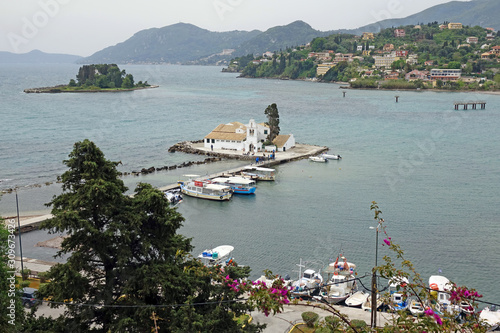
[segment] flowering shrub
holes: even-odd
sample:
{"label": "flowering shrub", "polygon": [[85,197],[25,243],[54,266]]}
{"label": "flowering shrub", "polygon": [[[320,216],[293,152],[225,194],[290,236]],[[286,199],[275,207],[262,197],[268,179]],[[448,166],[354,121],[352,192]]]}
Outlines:
{"label": "flowering shrub", "polygon": [[[462,332],[481,333],[487,331],[487,327],[481,324],[479,320],[479,313],[475,311],[477,307],[476,301],[483,296],[476,291],[465,287],[458,287],[452,282],[450,292],[450,304],[446,310],[439,308],[435,293],[431,292],[411,262],[405,258],[404,253],[400,246],[389,237],[384,220],[380,218],[381,212],[376,202],[372,202],[371,209],[375,211],[375,219],[379,225],[379,229],[384,233],[383,245],[388,247],[394,253],[395,262],[390,255],[384,256],[385,264],[374,268],[382,277],[395,281],[406,281],[398,286],[398,292],[402,294],[404,298],[414,297],[425,306],[424,316],[417,319],[405,311],[396,312],[389,323],[382,327],[369,328],[363,327],[355,319],[351,320],[332,305],[327,303],[300,303],[304,305],[325,310],[333,314],[317,324],[318,328],[327,329],[333,332],[417,332],[421,333],[434,332]],[[283,311],[284,305],[299,305],[298,299],[290,302],[290,287],[286,285],[284,280],[267,272],[265,276],[273,281],[270,287],[263,281],[252,282],[238,281],[227,276],[223,279],[226,286],[232,290],[239,292],[244,291],[248,293],[247,303],[266,315],[279,313]]]}

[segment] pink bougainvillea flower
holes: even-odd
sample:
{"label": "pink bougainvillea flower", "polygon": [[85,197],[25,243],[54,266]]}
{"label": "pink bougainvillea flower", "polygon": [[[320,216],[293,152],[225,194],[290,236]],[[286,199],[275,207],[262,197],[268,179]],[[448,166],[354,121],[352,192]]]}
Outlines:
{"label": "pink bougainvillea flower", "polygon": [[434,314],[434,311],[429,307],[425,310],[424,314],[425,312],[425,315],[430,316]]}
{"label": "pink bougainvillea flower", "polygon": [[439,315],[435,314],[434,313],[434,317],[438,325],[442,326],[443,324],[443,323]]}
{"label": "pink bougainvillea flower", "polygon": [[386,243],[389,247],[391,244],[390,240],[384,239],[385,245]]}

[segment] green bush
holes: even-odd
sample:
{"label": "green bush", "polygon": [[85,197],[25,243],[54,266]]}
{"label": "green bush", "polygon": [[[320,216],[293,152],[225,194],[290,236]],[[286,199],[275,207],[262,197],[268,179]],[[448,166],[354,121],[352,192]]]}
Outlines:
{"label": "green bush", "polygon": [[354,320],[351,320],[351,325],[355,328],[365,328],[367,325],[365,321],[356,319],[352,319]]}
{"label": "green bush", "polygon": [[341,320],[339,317],[334,316],[330,315],[331,316],[326,316],[324,319],[327,324],[334,325],[334,326],[338,325]]}
{"label": "green bush", "polygon": [[308,327],[314,327],[314,323],[318,320],[319,316],[317,313],[311,312],[303,312],[301,316],[302,316],[302,318]]}

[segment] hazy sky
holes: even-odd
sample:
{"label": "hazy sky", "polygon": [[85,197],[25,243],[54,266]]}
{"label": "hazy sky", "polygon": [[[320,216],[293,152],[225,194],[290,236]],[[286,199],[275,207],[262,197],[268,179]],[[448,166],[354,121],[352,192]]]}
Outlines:
{"label": "hazy sky", "polygon": [[140,30],[157,27],[157,28],[181,22],[194,24],[199,27],[213,31],[248,30],[256,29],[264,31],[273,26],[285,25],[297,20],[305,21],[314,28],[322,31],[346,28],[355,28],[384,19],[405,17],[435,5],[451,1],[447,0],[314,0],[306,1],[284,0],[141,0],[0,0],[0,50],[18,53],[25,53],[35,49],[51,53],[63,53],[87,56],[108,46],[114,45],[127,39]]}

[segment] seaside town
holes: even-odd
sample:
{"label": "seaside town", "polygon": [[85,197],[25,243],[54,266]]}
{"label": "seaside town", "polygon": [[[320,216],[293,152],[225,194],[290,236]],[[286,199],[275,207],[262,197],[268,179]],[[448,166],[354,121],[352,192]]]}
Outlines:
{"label": "seaside town", "polygon": [[240,57],[233,60],[225,71],[234,71],[241,72],[243,77],[276,77],[284,79],[294,79],[317,80],[323,82],[346,82],[352,88],[407,89],[485,90],[498,90],[500,78],[497,74],[500,51],[499,39],[494,28],[470,27],[456,21],[443,24],[432,23],[384,29],[379,33],[365,32],[360,36],[344,34],[316,38],[310,43],[280,52],[266,52],[257,57]]}
{"label": "seaside town", "polygon": [[[320,31],[299,20],[280,27],[270,4],[217,0],[210,4],[212,12],[199,4],[169,4],[154,0],[147,7],[125,0],[117,10],[96,7],[92,0],[85,6],[58,0],[42,0],[28,12],[28,5],[9,4],[9,15],[21,22],[21,29],[5,17],[9,47],[0,45],[0,60],[5,108],[0,194],[0,222],[0,333],[118,332],[255,333],[500,332],[500,305],[494,279],[498,275],[497,214],[497,107],[500,85],[499,3],[492,0],[452,1],[430,0],[413,16],[397,20],[390,4],[383,4],[387,18],[355,29]],[[40,51],[34,48],[54,34],[57,48],[74,41],[89,50],[86,57]],[[210,31],[181,21],[184,11],[219,24]],[[313,7],[315,21],[336,21],[327,1]],[[131,32],[142,28],[128,39],[103,39],[125,28],[127,14]],[[272,15],[273,27],[261,32],[255,26],[266,9]],[[252,30],[244,31],[234,24],[240,12],[251,18]],[[283,14],[301,6],[279,1]],[[367,0],[356,0],[349,7],[370,6]],[[176,23],[156,29],[171,15]],[[105,18],[107,32],[98,24]],[[337,3],[334,9],[348,16]]]}

